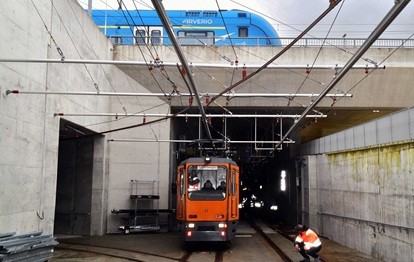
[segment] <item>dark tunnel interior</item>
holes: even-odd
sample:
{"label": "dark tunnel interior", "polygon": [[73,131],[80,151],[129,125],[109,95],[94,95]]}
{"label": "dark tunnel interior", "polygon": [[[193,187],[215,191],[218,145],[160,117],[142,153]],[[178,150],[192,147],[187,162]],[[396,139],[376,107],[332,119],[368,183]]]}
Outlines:
{"label": "dark tunnel interior", "polygon": [[[296,223],[297,211],[297,195],[300,191],[296,184],[295,160],[291,156],[291,144],[283,144],[281,150],[272,150],[275,144],[257,143],[248,143],[248,141],[280,141],[280,120],[276,118],[234,118],[226,119],[222,117],[210,117],[207,113],[207,119],[211,135],[214,141],[213,146],[207,138],[205,129],[201,122],[201,118],[195,117],[177,117],[172,120],[173,139],[191,141],[195,142],[174,143],[178,163],[189,157],[210,155],[228,157],[236,161],[240,168],[240,177],[241,185],[240,189],[241,217],[245,219],[257,219],[274,224],[292,225]],[[232,141],[240,141],[240,143],[222,143],[226,138]],[[288,120],[285,121],[282,131],[288,127]]]}

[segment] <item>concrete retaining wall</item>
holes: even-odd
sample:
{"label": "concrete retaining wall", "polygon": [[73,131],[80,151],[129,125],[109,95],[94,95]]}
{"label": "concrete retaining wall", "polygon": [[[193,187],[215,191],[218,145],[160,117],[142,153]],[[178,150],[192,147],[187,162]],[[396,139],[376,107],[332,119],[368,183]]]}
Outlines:
{"label": "concrete retaining wall", "polygon": [[[95,96],[87,96],[6,94],[6,90],[17,89],[24,91],[78,91],[133,92],[145,92],[147,90],[115,67],[110,65],[57,64],[35,63],[0,63],[0,172],[2,181],[0,185],[0,233],[11,232],[23,233],[33,231],[53,232],[55,210],[60,118],[53,113],[123,113],[125,108],[128,113],[141,112],[150,106],[161,105],[147,112],[154,113],[166,113],[170,107],[157,98],[134,98]],[[62,59],[56,47],[59,47],[66,59],[94,59],[111,60],[113,56],[113,46],[99,31],[96,26],[76,1],[22,0],[0,0],[0,23],[2,24],[0,52],[2,58],[21,59]],[[169,122],[165,121],[157,124],[114,133],[107,133],[95,140],[93,172],[91,223],[90,235],[98,235],[117,228],[120,220],[114,220],[110,210],[114,208],[129,208],[129,180],[135,178],[142,179],[146,178],[162,180],[160,206],[166,208],[168,204],[167,196],[168,188],[169,144],[136,143],[131,146],[114,142],[106,142],[111,138],[148,138],[169,139]],[[118,119],[103,117],[62,116],[61,118],[95,132],[101,132],[143,121],[136,118]],[[45,24],[56,42],[52,41],[46,29]]]}
{"label": "concrete retaining wall", "polygon": [[[323,152],[322,148],[338,148],[337,144],[331,142],[329,147],[317,146],[313,147],[305,146],[306,151],[318,151],[317,155],[308,155],[301,158],[301,162],[307,171],[302,173],[303,179],[302,192],[304,203],[302,207],[307,215],[304,221],[311,226],[319,229],[320,233],[344,245],[358,250],[377,258],[382,261],[413,261],[414,253],[414,194],[414,143],[409,139],[402,139],[399,135],[402,141],[392,140],[385,144],[362,147],[355,149],[348,148],[340,151]],[[412,108],[389,117],[381,118],[368,125],[378,126],[381,130],[380,134],[397,134],[390,131],[395,129],[395,125],[385,125],[384,121],[388,122],[390,118],[410,115]],[[398,132],[410,135],[410,120],[398,126],[403,129]],[[318,141],[313,141],[312,145],[320,145],[325,138]],[[361,134],[360,138],[365,137],[372,141],[374,137]],[[353,133],[349,130],[345,130],[344,134]],[[333,136],[343,137],[338,133]],[[354,130],[361,130],[359,126]]]}

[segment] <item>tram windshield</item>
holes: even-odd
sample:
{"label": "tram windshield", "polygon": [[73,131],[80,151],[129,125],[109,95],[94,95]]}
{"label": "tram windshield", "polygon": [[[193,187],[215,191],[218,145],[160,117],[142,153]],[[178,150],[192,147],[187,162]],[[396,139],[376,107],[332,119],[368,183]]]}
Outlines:
{"label": "tram windshield", "polygon": [[187,185],[188,191],[188,195],[189,199],[194,200],[220,200],[225,199],[226,195],[227,168],[223,166],[190,166],[188,170],[188,181]]}

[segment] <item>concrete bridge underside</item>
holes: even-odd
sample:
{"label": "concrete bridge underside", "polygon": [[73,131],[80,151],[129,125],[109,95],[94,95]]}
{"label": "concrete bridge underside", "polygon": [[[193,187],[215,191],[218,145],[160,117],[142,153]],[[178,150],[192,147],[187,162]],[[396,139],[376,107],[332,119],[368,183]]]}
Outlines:
{"label": "concrete bridge underside", "polygon": [[[335,97],[326,97],[316,106],[317,111],[327,114],[326,118],[310,121],[300,129],[300,140],[304,142],[327,135],[410,106],[414,100],[414,92],[412,85],[414,78],[414,48],[371,48],[329,93],[339,95]],[[292,48],[261,72],[231,90],[236,94],[258,93],[263,94],[320,94],[358,49],[329,46],[323,48],[302,46]],[[208,47],[183,46],[182,49],[188,61],[199,66],[192,66],[195,81],[200,94],[218,93],[242,79],[243,64],[248,75],[281,51],[283,47]],[[153,66],[151,71],[147,65],[122,65],[118,67],[153,93],[172,93],[175,85],[181,93],[189,93],[176,64],[179,60],[172,46],[160,46],[147,48],[143,46],[114,46],[114,60],[145,61],[149,64],[158,58],[166,67]],[[221,106],[238,113],[251,114],[301,114],[304,110],[316,97],[257,97],[250,98],[219,98],[216,104],[212,104],[206,109],[206,113],[225,113]],[[189,104],[188,97],[175,97],[170,100],[173,111],[185,107]],[[237,69],[231,68],[231,61],[239,60]],[[340,97],[344,94],[352,95],[352,97]],[[194,109],[197,113],[196,103],[193,103]],[[204,96],[201,101],[206,104]]]}

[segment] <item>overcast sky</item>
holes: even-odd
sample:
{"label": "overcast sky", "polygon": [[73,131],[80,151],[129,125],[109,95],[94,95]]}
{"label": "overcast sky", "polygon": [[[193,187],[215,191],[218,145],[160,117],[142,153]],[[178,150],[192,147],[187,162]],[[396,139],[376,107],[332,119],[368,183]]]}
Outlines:
{"label": "overcast sky", "polygon": [[[214,0],[163,0],[162,2],[166,10],[197,10],[240,9],[248,11],[254,10],[265,15],[278,32],[281,37],[295,37],[299,32],[292,28],[303,29],[315,20],[329,5],[329,0]],[[354,38],[367,37],[370,33],[392,7],[394,4],[394,0],[343,0],[325,19],[321,21],[318,27],[311,31],[312,36],[325,37],[336,15],[338,15],[330,35],[332,37],[342,37],[345,33],[347,38]],[[392,38],[409,38],[414,32],[414,2],[412,1],[388,29],[381,37]],[[93,0],[93,9],[118,9],[118,0]],[[123,0],[126,6],[130,9],[135,9],[134,3],[140,9],[152,9],[151,0]],[[78,0],[86,9],[88,0]]]}

